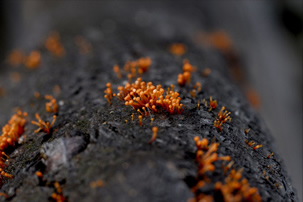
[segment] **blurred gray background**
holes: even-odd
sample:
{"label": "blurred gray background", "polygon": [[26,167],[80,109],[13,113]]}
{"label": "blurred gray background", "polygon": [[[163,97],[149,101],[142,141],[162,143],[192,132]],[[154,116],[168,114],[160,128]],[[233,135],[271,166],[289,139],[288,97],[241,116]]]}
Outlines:
{"label": "blurred gray background", "polygon": [[[277,150],[283,159],[289,174],[298,193],[300,201],[302,201],[302,58],[303,48],[302,43],[303,39],[302,24],[302,1],[203,1],[198,3],[205,21],[209,23],[214,30],[223,30],[229,34],[233,42],[235,50],[241,60],[249,82],[260,95],[261,101],[260,113],[275,139]],[[63,8],[67,8],[66,15],[62,15],[63,21],[67,19],[72,20],[73,16],[83,15],[93,9],[96,13],[98,6],[114,6],[118,4],[122,6],[129,3],[114,1],[104,1],[100,2],[94,1],[85,2],[77,1],[56,2],[50,1],[0,1],[0,60],[4,60],[10,50],[17,48],[29,49],[33,48],[45,38],[52,29],[52,23],[56,12]],[[131,5],[137,7],[138,13],[146,8],[140,4],[130,0]],[[163,9],[171,9],[168,5],[163,3]],[[183,3],[181,7],[185,7],[192,2]],[[157,2],[157,6],[162,7],[161,3]]]}

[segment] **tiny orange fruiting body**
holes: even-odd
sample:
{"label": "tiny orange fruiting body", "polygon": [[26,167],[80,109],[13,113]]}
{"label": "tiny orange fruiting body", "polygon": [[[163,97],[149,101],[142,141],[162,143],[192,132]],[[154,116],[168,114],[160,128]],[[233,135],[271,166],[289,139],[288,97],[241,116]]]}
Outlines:
{"label": "tiny orange fruiting body", "polygon": [[9,55],[7,59],[7,63],[10,65],[15,66],[21,65],[24,61],[25,59],[25,55],[23,51],[19,50],[13,50]]}
{"label": "tiny orange fruiting body", "polygon": [[118,65],[114,65],[113,70],[117,75],[117,76],[119,79],[123,77],[122,76],[120,69]]}
{"label": "tiny orange fruiting body", "polygon": [[246,129],[244,131],[245,134],[248,134],[250,130],[250,128]]}
{"label": "tiny orange fruiting body", "polygon": [[218,157],[217,151],[219,144],[217,143],[213,143],[209,144],[209,141],[205,138],[201,140],[197,135],[194,139],[197,148],[196,155],[196,160],[198,163],[198,178],[197,176],[198,181],[197,181],[196,185],[191,188],[192,192],[195,194],[195,198],[191,200],[194,201],[213,201],[213,197],[212,196],[204,195],[199,192],[199,188],[204,187],[208,182],[209,184],[209,180],[205,174],[208,172],[211,172],[215,170],[215,166],[213,162],[221,160],[226,161],[230,161],[230,156],[222,156]]}
{"label": "tiny orange fruiting body", "polygon": [[38,171],[35,173],[37,177],[42,178],[43,176],[42,172],[40,171]]}
{"label": "tiny orange fruiting body", "polygon": [[151,117],[151,121],[150,125],[152,126],[154,119],[155,118]]}
{"label": "tiny orange fruiting body", "polygon": [[197,89],[198,93],[199,92],[202,90],[201,83],[200,82],[196,82],[196,83],[193,87],[193,89]]}
{"label": "tiny orange fruiting body", "polygon": [[269,154],[267,157],[268,159],[275,154],[273,153]]}
{"label": "tiny orange fruiting body", "polygon": [[171,45],[170,44],[169,51],[173,54],[179,56],[183,55],[184,54],[185,54],[187,48],[186,47],[183,43],[176,43]]}
{"label": "tiny orange fruiting body", "polygon": [[103,92],[105,93],[104,97],[106,98],[110,105],[112,105],[111,101],[112,99],[115,95],[115,93],[114,95],[111,87],[111,83],[107,83],[106,86],[107,87],[105,91]]}
{"label": "tiny orange fruiting body", "polygon": [[35,133],[37,133],[42,130],[43,131],[47,133],[48,134],[50,134],[51,130],[51,128],[55,122],[56,120],[56,115],[53,116],[53,119],[51,123],[47,122],[44,122],[40,117],[38,114],[38,113],[35,114],[37,121],[38,119],[38,122],[34,121],[30,122],[34,125],[37,125],[39,127],[36,131],[35,129]]}
{"label": "tiny orange fruiting body", "polygon": [[206,77],[210,75],[211,73],[211,69],[209,68],[207,68],[203,70],[202,75],[204,77]]}
{"label": "tiny orange fruiting body", "polygon": [[45,104],[46,110],[48,112],[53,113],[57,113],[59,108],[59,107],[55,98],[54,98],[50,95],[45,95],[45,99],[49,100],[50,101]]}
{"label": "tiny orange fruiting body", "polygon": [[184,109],[183,104],[180,103],[181,99],[178,93],[172,90],[165,92],[161,85],[154,86],[151,82],[145,83],[141,78],[137,78],[137,79],[133,84],[127,83],[125,87],[119,86],[118,88],[119,92],[117,95],[119,99],[124,101],[126,106],[131,106],[142,115],[147,115],[151,112],[158,112],[159,110],[163,110],[168,112],[171,114],[178,114],[182,113]]}
{"label": "tiny orange fruiting body", "polygon": [[259,145],[257,145],[253,147],[253,150],[255,150],[262,147],[264,145],[261,144]]}
{"label": "tiny orange fruiting body", "polygon": [[210,105],[209,111],[214,110],[212,109],[216,109],[217,105],[217,100],[213,100],[211,95],[210,97],[210,101],[209,105]]}
{"label": "tiny orange fruiting body", "polygon": [[30,69],[34,69],[38,67],[40,65],[41,61],[41,56],[40,52],[35,50],[36,51],[32,51],[28,57],[26,58],[25,62],[25,66]]}
{"label": "tiny orange fruiting body", "polygon": [[139,125],[142,126],[142,117],[143,119],[142,115],[139,115],[138,117],[139,121]]}
{"label": "tiny orange fruiting body", "polygon": [[60,37],[59,33],[55,32],[54,32],[52,33],[51,33],[47,40],[45,42],[45,46],[53,55],[57,57],[61,57],[65,54],[65,50],[61,43],[60,38]]}
{"label": "tiny orange fruiting body", "polygon": [[152,144],[155,140],[157,136],[158,129],[159,128],[155,126],[155,127],[152,128],[153,134],[151,140],[150,139],[149,144]]}
{"label": "tiny orange fruiting body", "polygon": [[184,59],[183,64],[183,73],[188,72],[192,72],[196,71],[196,67],[192,66],[187,59]]}
{"label": "tiny orange fruiting body", "polygon": [[214,127],[215,127],[220,131],[224,130],[223,129],[222,125],[223,123],[218,120],[215,120],[214,123]]}
{"label": "tiny orange fruiting body", "polygon": [[194,88],[191,92],[190,90],[190,94],[194,99],[196,96],[196,90]]}
{"label": "tiny orange fruiting body", "polygon": [[104,186],[104,181],[102,180],[96,180],[98,181],[94,181],[90,183],[90,187],[93,188],[101,187]]}
{"label": "tiny orange fruiting body", "polygon": [[229,121],[231,121],[230,113],[232,112],[224,111],[225,109],[224,105],[219,112],[218,115],[218,120],[224,123],[227,121],[231,122]]}

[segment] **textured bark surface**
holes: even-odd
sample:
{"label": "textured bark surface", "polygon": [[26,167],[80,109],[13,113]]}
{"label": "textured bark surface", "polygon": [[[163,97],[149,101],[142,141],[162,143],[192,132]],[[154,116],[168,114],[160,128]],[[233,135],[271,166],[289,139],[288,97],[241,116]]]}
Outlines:
{"label": "textured bark surface", "polygon": [[[48,201],[54,190],[52,183],[58,181],[62,186],[64,195],[71,201],[185,201],[193,196],[190,189],[194,184],[198,169],[195,160],[196,147],[193,138],[197,136],[220,142],[218,155],[230,155],[237,169],[243,168],[243,175],[253,187],[257,187],[261,196],[264,201],[296,201],[296,195],[279,156],[273,148],[271,136],[262,121],[246,100],[239,89],[231,80],[228,73],[229,63],[221,52],[214,48],[197,44],[192,33],[211,29],[206,19],[201,22],[195,16],[202,8],[177,6],[168,11],[151,4],[142,8],[146,11],[139,12],[131,5],[127,9],[114,5],[99,7],[90,12],[83,11],[78,17],[62,22],[58,19],[64,15],[69,15],[69,11],[58,10],[50,29],[54,29],[61,34],[61,40],[67,54],[61,58],[53,57],[45,48],[43,42],[36,43],[31,47],[42,51],[42,63],[37,70],[29,70],[24,67],[13,69],[5,64],[1,64],[0,84],[5,87],[6,95],[0,98],[0,125],[4,125],[12,114],[13,108],[19,106],[29,114],[30,120],[34,120],[34,114],[39,113],[42,118],[51,121],[52,115],[45,111],[45,99],[35,99],[34,92],[39,91],[41,95],[52,94],[54,85],[60,85],[61,93],[55,97],[60,105],[57,119],[52,134],[34,133],[35,126],[28,124],[26,128],[26,142],[8,150],[10,158],[6,172],[13,174],[14,179],[5,179],[1,191],[8,194],[10,201]],[[182,114],[174,115],[164,113],[154,114],[154,125],[159,127],[158,136],[152,145],[148,144],[152,134],[149,116],[143,118],[143,125],[139,127],[137,115],[131,121],[131,114],[135,112],[131,107],[125,106],[119,99],[114,99],[111,107],[104,97],[105,83],[111,82],[114,90],[127,82],[127,78],[118,79],[112,69],[115,64],[122,66],[126,61],[147,56],[151,58],[152,64],[149,71],[143,74],[142,79],[167,87],[171,84],[177,85],[177,75],[182,72],[183,59],[186,58],[199,69],[192,77],[192,83],[201,82],[202,90],[194,99],[189,94],[190,88],[175,88],[179,93],[186,108]],[[231,113],[232,121],[223,125],[223,131],[219,132],[213,125],[219,110],[223,105]],[[81,35],[92,44],[92,53],[85,55],[80,53],[74,42],[75,35]],[[181,57],[173,56],[167,49],[170,43],[181,42],[187,45],[188,49],[185,55]],[[218,100],[218,108],[210,112],[206,106],[197,107],[198,100],[209,99],[210,96]],[[220,164],[216,164],[217,170],[209,176],[212,182],[223,181],[225,177]],[[263,144],[262,148],[254,150],[245,143],[247,139]],[[12,82],[9,76],[13,70],[21,74],[20,82]],[[90,187],[90,182],[103,179],[104,186],[94,189]],[[43,172],[46,183],[40,183],[35,173],[38,169]],[[207,77],[202,77],[202,71],[209,66],[213,72]],[[212,183],[202,191],[208,194],[214,194]],[[266,158],[272,152],[276,153],[271,159]],[[243,133],[246,128],[252,128],[248,134]],[[148,12],[150,6],[157,12]],[[268,178],[263,177],[264,169]]]}

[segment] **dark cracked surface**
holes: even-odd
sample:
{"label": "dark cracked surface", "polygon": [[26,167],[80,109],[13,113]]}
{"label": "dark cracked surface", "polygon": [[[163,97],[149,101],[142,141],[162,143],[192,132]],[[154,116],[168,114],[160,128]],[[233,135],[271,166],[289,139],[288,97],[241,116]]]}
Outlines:
{"label": "dark cracked surface", "polygon": [[[64,195],[71,201],[185,201],[193,196],[190,189],[197,174],[197,165],[195,161],[196,148],[193,138],[198,136],[219,142],[218,155],[230,155],[235,162],[235,169],[244,168],[243,175],[253,187],[257,187],[263,201],[296,201],[297,197],[285,170],[281,159],[273,149],[271,136],[268,130],[228,75],[228,64],[222,53],[215,49],[198,45],[194,42],[192,33],[201,29],[210,29],[205,21],[200,21],[193,17],[201,8],[193,6],[184,8],[182,16],[176,14],[182,9],[182,5],[173,7],[169,12],[154,4],[145,6],[146,11],[137,13],[132,5],[125,9],[114,3],[115,11],[111,12],[112,5],[97,7],[89,14],[84,6],[78,17],[63,21],[55,21],[50,26],[61,34],[61,40],[66,50],[66,55],[59,59],[52,56],[44,49],[43,40],[33,46],[42,52],[42,64],[38,69],[30,71],[23,67],[14,69],[22,74],[20,83],[10,81],[9,75],[12,70],[5,63],[1,64],[0,84],[5,87],[7,94],[0,99],[0,125],[4,125],[12,114],[13,108],[19,106],[29,114],[30,120],[34,120],[34,115],[37,111],[44,120],[51,121],[52,115],[46,112],[44,106],[46,100],[33,97],[35,90],[43,94],[51,94],[54,86],[59,85],[62,91],[56,97],[60,107],[52,134],[34,133],[35,127],[29,123],[26,127],[26,142],[7,151],[10,157],[7,172],[14,175],[14,179],[5,179],[1,191],[9,195],[10,201],[47,201],[54,191],[53,182],[58,181],[62,185]],[[182,102],[186,107],[181,115],[172,115],[164,113],[154,114],[155,120],[152,125],[159,127],[157,139],[152,145],[148,144],[152,134],[149,116],[143,118],[143,126],[139,126],[137,117],[131,121],[132,108],[126,106],[115,98],[111,107],[104,98],[105,83],[111,82],[114,89],[127,82],[126,76],[118,80],[111,68],[115,64],[122,66],[126,61],[149,56],[153,62],[149,71],[142,76],[143,81],[151,81],[155,84],[160,84],[166,88],[171,84],[177,85],[177,75],[182,72],[183,59],[186,58],[199,69],[192,77],[192,82],[200,82],[203,90],[193,99],[189,93],[190,88],[176,88],[182,98]],[[231,112],[232,122],[224,124],[222,132],[218,132],[212,124],[222,106]],[[93,51],[87,55],[80,54],[73,38],[79,34],[92,43]],[[175,42],[181,42],[189,46],[185,56],[177,57],[168,52],[167,46]],[[208,107],[197,108],[198,99],[209,99],[210,96],[218,100],[218,109],[208,112]],[[217,170],[209,176],[213,182],[224,180],[221,164],[216,164]],[[264,145],[255,151],[245,143],[246,138]],[[104,186],[95,189],[90,187],[90,183],[97,180],[104,180]],[[55,9],[58,19],[63,15],[70,15],[68,10]],[[45,180],[42,184],[34,173],[39,170],[43,172]],[[201,73],[208,66],[213,72],[207,77],[202,77]],[[204,192],[214,194],[212,186]],[[265,158],[272,152],[276,153],[271,159]],[[268,181],[263,175],[264,169],[269,177]],[[252,128],[248,135],[243,132],[248,128]],[[158,12],[148,12],[150,6]],[[162,19],[148,21],[147,19]]]}

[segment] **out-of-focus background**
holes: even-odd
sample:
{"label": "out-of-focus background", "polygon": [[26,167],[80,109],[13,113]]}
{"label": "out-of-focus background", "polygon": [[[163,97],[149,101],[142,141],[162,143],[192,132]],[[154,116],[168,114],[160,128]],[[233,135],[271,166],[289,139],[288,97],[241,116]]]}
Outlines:
{"label": "out-of-focus background", "polygon": [[[203,23],[215,30],[223,30],[232,40],[234,50],[240,60],[246,76],[245,78],[250,88],[254,89],[260,99],[259,112],[275,138],[277,150],[284,160],[285,165],[297,191],[300,201],[302,201],[302,74],[303,37],[302,24],[303,5],[302,1],[201,1],[193,12],[197,12],[197,21],[201,20],[201,27],[197,26],[193,33],[203,30]],[[41,42],[53,28],[54,19],[62,18],[62,21],[71,21],[75,18],[85,18],[94,12],[98,12],[98,7],[126,6],[137,7],[138,16],[147,18],[150,7],[132,0],[128,3],[116,1],[91,2],[71,1],[62,2],[42,1],[0,1],[0,58],[2,62],[11,50],[16,48],[31,49]],[[174,3],[157,3],[152,6],[158,9],[166,9],[187,8],[191,2],[180,4],[174,8]],[[162,19],[144,19],[149,21]],[[247,86],[241,86],[244,91]],[[79,32],[83,30],[78,26]],[[135,18],[133,23],[138,23]]]}

